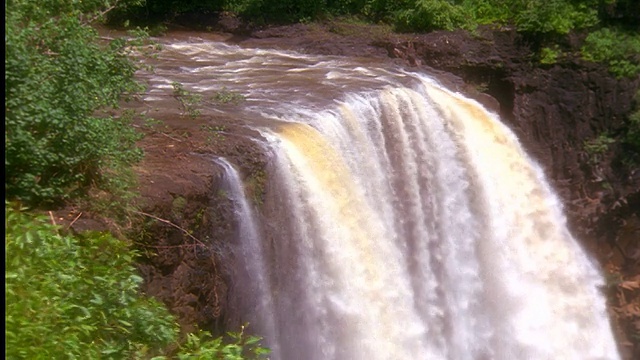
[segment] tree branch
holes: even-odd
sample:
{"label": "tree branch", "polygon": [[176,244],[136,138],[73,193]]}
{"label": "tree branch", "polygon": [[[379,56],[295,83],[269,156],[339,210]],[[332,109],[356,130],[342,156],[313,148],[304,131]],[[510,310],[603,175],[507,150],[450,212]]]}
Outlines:
{"label": "tree branch", "polygon": [[133,210],[133,212],[142,215],[152,218],[163,223],[167,224],[180,230],[185,233],[188,237],[195,241],[200,245],[206,248],[208,246],[201,241],[190,234],[190,232],[183,228],[175,224],[168,220],[160,218],[151,214],[150,214],[140,211]]}
{"label": "tree branch", "polygon": [[85,22],[85,25],[91,24],[92,23],[114,9],[115,9],[118,4],[119,0],[117,0],[112,6],[97,14],[92,18],[89,21]]}

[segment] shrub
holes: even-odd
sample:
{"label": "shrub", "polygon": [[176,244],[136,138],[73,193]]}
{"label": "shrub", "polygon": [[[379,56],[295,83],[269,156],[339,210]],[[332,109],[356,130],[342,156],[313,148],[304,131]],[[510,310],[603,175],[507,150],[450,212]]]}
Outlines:
{"label": "shrub", "polygon": [[134,354],[159,352],[164,346],[175,340],[177,327],[165,307],[155,300],[139,296],[138,288],[142,280],[136,273],[133,263],[134,255],[123,241],[118,240],[106,233],[87,233],[77,237],[60,235],[57,228],[47,223],[45,218],[33,216],[5,205],[6,295],[6,354],[8,359],[58,359],[69,358],[92,359],[114,359],[133,358]]}
{"label": "shrub", "polygon": [[[59,228],[48,223],[46,217],[38,217],[5,203],[5,240],[6,262],[5,276],[6,310],[6,358],[11,359],[155,359],[223,359],[227,360],[262,359],[270,351],[260,346],[261,338],[244,334],[244,325],[239,333],[230,332],[227,340],[212,337],[206,330],[188,334],[183,344],[175,344],[179,328],[163,304],[139,294],[139,286],[143,280],[136,273],[133,260],[136,254],[126,244],[107,233],[89,232],[78,236],[62,235]],[[168,346],[179,349],[176,353],[167,352]]]}
{"label": "shrub", "polygon": [[546,0],[520,1],[516,0],[512,2],[512,11],[515,25],[520,31],[535,33],[549,33],[566,34],[575,29],[581,29],[590,27],[599,23],[597,11],[593,5],[594,1]]}
{"label": "shrub", "polygon": [[475,19],[479,24],[490,24],[513,25],[520,31],[532,33],[553,34],[565,34],[574,29],[588,28],[599,23],[597,9],[598,0],[584,0],[580,1],[562,0],[508,0],[504,1],[496,0],[462,0],[462,5]]}
{"label": "shrub", "polygon": [[511,5],[509,1],[480,0],[463,0],[461,4],[472,17],[480,24],[507,24],[512,16]]}
{"label": "shrub", "polygon": [[[100,17],[103,2],[92,0],[77,2],[54,0],[41,3],[25,0],[13,0],[5,6],[5,36],[5,148],[6,196],[11,199],[18,199],[32,204],[53,203],[83,193],[91,185],[105,188],[121,171],[140,158],[141,152],[135,146],[136,134],[126,118],[116,118],[99,111],[117,106],[123,93],[133,93],[141,89],[133,79],[136,68],[127,55],[127,42],[123,40],[100,44],[97,32],[88,25],[92,20]],[[106,1],[107,8],[113,3]]]}
{"label": "shrub", "polygon": [[541,49],[540,54],[540,63],[543,64],[548,65],[555,64],[558,60],[558,59],[562,54],[561,50],[556,46],[552,47],[545,47]]}
{"label": "shrub", "polygon": [[244,335],[245,326],[242,326],[241,331],[237,333],[231,332],[227,334],[230,340],[224,343],[222,338],[213,338],[209,332],[204,331],[200,331],[188,334],[186,341],[182,344],[176,357],[180,360],[204,360],[217,359],[232,360],[253,359],[257,360],[266,358],[270,351],[260,345],[261,337]]}
{"label": "shrub", "polygon": [[587,154],[589,158],[589,162],[591,165],[595,165],[602,161],[603,154],[609,151],[611,145],[615,144],[616,140],[606,133],[601,133],[598,137],[584,142],[584,149]]}
{"label": "shrub", "polygon": [[401,31],[428,31],[441,29],[446,30],[453,30],[459,28],[465,28],[469,29],[474,27],[474,23],[471,21],[471,17],[463,7],[457,6],[445,0],[417,0],[412,7],[398,12],[395,21],[396,28]]}
{"label": "shrub", "polygon": [[618,77],[631,77],[640,74],[640,34],[627,32],[613,28],[604,28],[593,32],[588,35],[581,50],[582,55],[585,60],[604,63],[608,65],[611,72]]}

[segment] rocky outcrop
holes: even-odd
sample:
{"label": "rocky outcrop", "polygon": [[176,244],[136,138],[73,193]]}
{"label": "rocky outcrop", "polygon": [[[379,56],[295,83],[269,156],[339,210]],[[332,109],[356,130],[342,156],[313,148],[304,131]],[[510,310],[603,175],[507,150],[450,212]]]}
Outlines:
{"label": "rocky outcrop", "polygon": [[[136,231],[129,235],[140,255],[138,267],[145,281],[142,291],[164,302],[176,317],[185,331],[192,331],[196,326],[221,334],[227,329],[226,318],[234,257],[229,245],[232,239],[236,237],[236,219],[233,204],[223,189],[224,183],[222,170],[214,162],[215,157],[225,157],[238,166],[246,182],[253,184],[253,197],[262,197],[260,185],[264,173],[265,159],[262,152],[250,138],[257,136],[239,125],[231,125],[229,119],[186,119],[182,117],[161,114],[155,117],[163,124],[155,127],[140,126],[146,134],[140,145],[145,151],[145,157],[137,169],[140,192],[139,206],[141,210],[135,211]],[[225,130],[214,133],[203,129],[203,125],[213,128]]]}

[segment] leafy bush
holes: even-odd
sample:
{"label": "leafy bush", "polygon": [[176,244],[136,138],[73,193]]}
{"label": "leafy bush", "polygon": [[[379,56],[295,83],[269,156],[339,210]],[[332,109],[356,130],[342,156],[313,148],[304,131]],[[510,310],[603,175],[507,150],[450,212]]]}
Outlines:
{"label": "leafy bush", "polygon": [[555,64],[558,60],[562,53],[560,49],[556,46],[554,47],[545,47],[541,49],[540,54],[540,63],[547,65]]}
{"label": "leafy bush", "polygon": [[598,0],[585,0],[579,1],[563,0],[464,0],[460,3],[474,18],[478,24],[490,24],[513,25],[520,31],[532,33],[553,34],[565,34],[574,29],[588,28],[599,23],[597,10]]}
{"label": "leafy bush", "polygon": [[173,94],[174,96],[180,103],[182,111],[182,116],[187,115],[191,118],[197,118],[201,112],[199,108],[202,100],[202,95],[193,93],[185,89],[181,83],[177,82],[172,82]]}
{"label": "leafy bush", "polygon": [[5,33],[5,150],[6,194],[8,198],[21,200],[30,203],[53,203],[84,192],[92,184],[106,189],[112,179],[117,178],[125,168],[140,158],[141,152],[134,146],[137,136],[126,118],[114,118],[98,111],[117,106],[123,93],[133,93],[141,89],[133,79],[136,68],[127,55],[127,41],[119,40],[100,45],[97,32],[89,25],[91,21],[100,17],[102,6],[108,7],[114,3],[94,0],[79,2],[53,0],[41,3],[25,0],[13,0],[6,5]]}
{"label": "leafy bush", "polygon": [[471,21],[471,17],[463,7],[457,6],[445,0],[416,0],[413,6],[407,9],[399,11],[395,20],[395,24],[398,30],[403,31],[427,31],[440,29],[447,30],[453,30],[459,28],[465,28],[469,29],[474,27],[474,23]]}
{"label": "leafy bush", "polygon": [[135,354],[159,352],[164,346],[174,341],[177,334],[177,328],[166,308],[154,300],[138,296],[138,288],[142,280],[136,273],[133,263],[133,254],[125,243],[105,233],[88,233],[78,237],[60,235],[57,228],[47,223],[45,218],[35,217],[5,205],[6,295],[6,347],[8,359],[58,359],[69,358],[92,359],[115,359],[132,358]]}
{"label": "leafy bush", "polygon": [[575,29],[581,29],[590,27],[598,23],[597,11],[592,1],[547,0],[520,1],[516,0],[511,2],[512,6],[511,10],[515,25],[521,31],[536,33],[549,33],[566,34]]}
{"label": "leafy bush", "polygon": [[[188,13],[194,13],[205,14],[222,10],[227,0],[182,0],[178,1],[172,0],[145,0],[138,6],[132,6],[124,9],[119,7],[108,14],[108,24],[126,25],[130,22],[147,25],[152,29],[156,27],[158,22],[170,20],[181,14]],[[154,29],[161,32],[161,28]]]}
{"label": "leafy bush", "polygon": [[636,32],[631,33],[616,29],[608,28],[603,28],[589,34],[586,39],[581,51],[583,58],[589,61],[600,62],[608,64],[610,71],[615,75],[619,77],[631,77],[640,74],[640,35]]}
{"label": "leafy bush", "polygon": [[480,0],[463,0],[461,4],[477,23],[482,24],[508,24],[512,15],[512,6],[510,1]]}
{"label": "leafy bush", "polygon": [[[270,351],[260,346],[260,337],[246,335],[242,326],[240,333],[229,333],[229,341],[214,337],[204,330],[188,335],[184,344],[175,344],[179,328],[165,307],[153,299],[140,296],[138,289],[142,281],[133,265],[135,253],[123,242],[106,233],[89,232],[78,236],[62,235],[59,228],[48,223],[46,217],[39,217],[5,204],[5,240],[6,262],[5,276],[6,306],[6,358],[12,359],[138,359],[154,357],[154,359],[223,359],[227,360],[262,359]],[[168,345],[178,349],[177,353],[167,353]]]}
{"label": "leafy bush", "polygon": [[177,357],[180,360],[209,360],[214,359],[231,360],[254,359],[264,359],[271,351],[260,346],[261,337],[249,336],[244,334],[245,327],[244,325],[239,333],[227,333],[231,341],[225,343],[222,338],[213,338],[210,333],[202,331],[188,334],[187,339],[180,347]]}

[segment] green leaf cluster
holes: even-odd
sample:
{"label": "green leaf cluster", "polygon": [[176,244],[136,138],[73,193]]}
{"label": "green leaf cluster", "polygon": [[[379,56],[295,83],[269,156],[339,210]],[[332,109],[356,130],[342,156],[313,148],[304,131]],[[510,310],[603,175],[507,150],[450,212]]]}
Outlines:
{"label": "green leaf cluster", "polygon": [[82,1],[49,0],[42,3],[25,0],[12,0],[5,4],[5,148],[6,196],[11,199],[18,199],[31,204],[54,203],[84,193],[89,186],[107,188],[113,178],[119,176],[122,170],[141,158],[141,152],[135,145],[138,136],[129,124],[129,118],[123,117],[118,118],[108,115],[105,110],[116,107],[124,94],[132,94],[142,89],[132,78],[137,68],[128,55],[130,50],[128,42],[122,39],[110,42],[101,42],[96,31],[90,26],[90,22],[100,18],[103,10],[113,5],[111,1],[88,0]]}
{"label": "green leaf cluster", "polygon": [[200,111],[199,107],[202,100],[202,95],[193,93],[185,89],[181,83],[177,82],[172,82],[173,94],[174,96],[179,102],[183,111],[182,114],[187,115],[191,118],[196,118],[200,115]]}
{"label": "green leaf cluster", "polygon": [[256,336],[249,336],[244,334],[245,326],[242,327],[240,332],[228,332],[229,341],[224,342],[222,338],[213,338],[209,332],[204,331],[200,331],[188,334],[187,339],[180,347],[178,354],[175,356],[180,360],[205,360],[218,359],[223,360],[266,359],[270,351],[260,345],[261,338]]}
{"label": "green leaf cluster", "polygon": [[34,216],[5,205],[6,295],[6,354],[8,359],[115,359],[132,358],[141,351],[158,352],[165,346],[176,340],[177,326],[164,306],[153,299],[139,296],[138,289],[142,279],[136,273],[133,263],[134,254],[123,241],[118,240],[109,234],[92,232],[77,236],[62,236],[56,227],[47,223],[47,218]]}
{"label": "green leaf cluster", "polygon": [[630,32],[614,28],[603,28],[589,33],[581,50],[582,56],[585,60],[607,64],[611,72],[618,77],[630,77],[640,73],[640,33],[636,32]]}
{"label": "green leaf cluster", "polygon": [[245,96],[235,91],[229,90],[225,87],[220,90],[215,92],[211,99],[214,103],[219,104],[230,104],[237,105],[242,102],[246,100]]}
{"label": "green leaf cluster", "polygon": [[574,29],[588,28],[598,23],[597,0],[507,0],[503,1],[489,0],[463,0],[460,5],[470,11],[478,24],[495,24],[515,26],[519,31],[534,33],[546,33],[565,34]]}
{"label": "green leaf cluster", "polygon": [[59,227],[49,224],[46,217],[38,216],[5,203],[5,235],[6,267],[5,275],[6,307],[5,334],[7,359],[204,359],[240,360],[245,359],[264,359],[269,350],[260,345],[261,338],[244,334],[244,326],[239,333],[228,333],[228,339],[214,338],[206,330],[188,334],[184,343],[177,343],[178,326],[164,305],[153,299],[141,295],[138,289],[143,280],[137,274],[134,265],[135,252],[124,242],[107,233],[90,232],[79,235],[63,235]]}
{"label": "green leaf cluster", "polygon": [[547,65],[555,64],[558,60],[558,59],[562,54],[561,50],[556,46],[552,47],[545,47],[541,49],[540,54],[540,63]]}
{"label": "green leaf cluster", "polygon": [[472,19],[467,9],[445,0],[417,0],[412,7],[407,9],[398,11],[394,20],[396,28],[400,31],[428,31],[441,29],[450,31],[460,28],[470,29],[475,28],[475,24]]}

